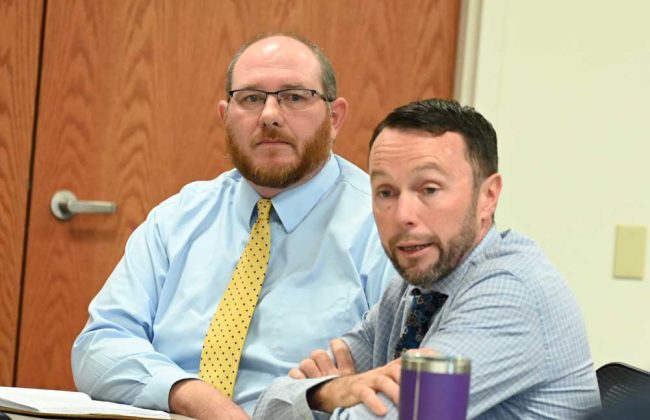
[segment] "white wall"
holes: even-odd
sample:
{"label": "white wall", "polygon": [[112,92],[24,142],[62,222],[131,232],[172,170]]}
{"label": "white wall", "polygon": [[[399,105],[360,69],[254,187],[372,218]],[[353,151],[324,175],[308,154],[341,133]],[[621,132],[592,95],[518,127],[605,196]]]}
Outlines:
{"label": "white wall", "polygon": [[494,124],[498,134],[504,189],[497,214],[499,228],[512,227],[537,240],[569,282],[583,310],[596,366],[612,361],[622,361],[650,369],[650,247],[646,243],[646,266],[643,281],[612,278],[615,224],[638,224],[650,227],[650,23],[650,2],[642,0],[603,1],[585,0],[467,0],[470,13],[462,81],[458,95],[461,101],[472,104]]}

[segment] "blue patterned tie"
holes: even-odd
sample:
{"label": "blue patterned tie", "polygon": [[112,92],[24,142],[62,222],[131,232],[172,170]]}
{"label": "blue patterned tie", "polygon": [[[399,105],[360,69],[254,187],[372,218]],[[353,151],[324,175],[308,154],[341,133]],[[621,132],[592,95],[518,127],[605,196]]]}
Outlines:
{"label": "blue patterned tie", "polygon": [[434,314],[440,309],[447,299],[447,295],[441,293],[435,292],[423,295],[419,289],[413,289],[413,301],[399,340],[396,346],[394,354],[395,359],[400,357],[404,351],[411,349],[419,348],[421,343],[429,328]]}

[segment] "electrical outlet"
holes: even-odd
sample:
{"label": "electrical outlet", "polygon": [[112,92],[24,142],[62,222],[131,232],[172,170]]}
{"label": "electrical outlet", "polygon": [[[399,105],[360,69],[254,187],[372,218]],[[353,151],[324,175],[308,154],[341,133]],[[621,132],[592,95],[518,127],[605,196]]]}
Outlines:
{"label": "electrical outlet", "polygon": [[615,251],[614,266],[614,277],[618,278],[637,279],[643,279],[645,264],[646,226],[618,225],[616,227]]}

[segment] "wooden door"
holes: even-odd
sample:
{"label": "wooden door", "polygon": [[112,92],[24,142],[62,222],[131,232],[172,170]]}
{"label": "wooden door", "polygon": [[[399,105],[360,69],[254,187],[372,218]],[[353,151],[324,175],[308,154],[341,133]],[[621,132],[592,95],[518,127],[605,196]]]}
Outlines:
{"label": "wooden door", "polygon": [[[418,98],[433,96],[451,97],[459,1],[345,0],[183,0],[56,0],[47,3],[39,112],[34,163],[33,183],[16,385],[66,389],[73,387],[69,361],[71,344],[87,318],[86,308],[122,254],[126,238],[156,204],[191,180],[212,178],[228,167],[216,105],[223,95],[225,67],[233,53],[242,42],[260,32],[281,30],[302,33],[324,48],[338,72],[339,93],[350,101],[350,116],[337,140],[337,152],[365,168],[368,140],[374,124],[396,105]],[[50,215],[49,202],[56,190],[72,190],[78,198],[115,201],[118,206],[118,214],[77,216],[63,223]]]}
{"label": "wooden door", "polygon": [[0,386],[12,386],[14,378],[14,367],[19,310],[25,229],[28,202],[37,81],[42,19],[42,0],[1,0],[0,5]]}

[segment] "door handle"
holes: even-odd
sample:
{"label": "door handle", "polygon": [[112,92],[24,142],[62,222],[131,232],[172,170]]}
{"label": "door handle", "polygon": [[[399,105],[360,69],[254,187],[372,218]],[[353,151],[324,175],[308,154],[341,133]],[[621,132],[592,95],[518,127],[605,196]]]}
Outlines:
{"label": "door handle", "polygon": [[116,213],[117,209],[116,203],[104,201],[92,201],[78,200],[72,192],[67,190],[58,190],[52,197],[50,208],[53,216],[60,220],[67,220],[78,214],[107,214]]}

